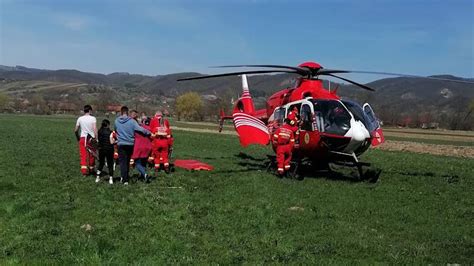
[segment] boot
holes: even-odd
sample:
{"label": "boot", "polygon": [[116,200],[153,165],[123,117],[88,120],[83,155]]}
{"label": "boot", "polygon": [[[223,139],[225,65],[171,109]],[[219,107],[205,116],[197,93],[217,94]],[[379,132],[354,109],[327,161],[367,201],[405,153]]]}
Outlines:
{"label": "boot", "polygon": [[102,171],[98,170],[96,172],[96,178],[95,182],[97,183],[100,182],[100,178],[101,172]]}

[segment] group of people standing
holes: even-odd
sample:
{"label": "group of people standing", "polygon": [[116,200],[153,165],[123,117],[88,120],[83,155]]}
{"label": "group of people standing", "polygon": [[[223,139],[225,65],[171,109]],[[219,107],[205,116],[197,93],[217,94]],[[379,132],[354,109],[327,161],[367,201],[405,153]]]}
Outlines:
{"label": "group of people standing", "polygon": [[[110,120],[104,119],[101,124],[101,128],[98,131],[96,126],[97,122],[96,119],[92,114],[92,107],[89,105],[84,105],[84,115],[78,118],[75,129],[76,136],[79,142],[79,146],[81,170],[82,175],[91,175],[96,174],[96,182],[100,182],[100,178],[105,174],[102,171],[106,163],[108,167],[109,184],[113,184],[113,175],[117,159],[120,166],[120,174],[122,183],[128,186],[130,167],[134,165],[143,179],[148,182],[150,178],[146,171],[148,163],[152,164],[157,171],[163,169],[167,174],[170,171],[169,154],[172,149],[173,141],[169,121],[163,117],[160,111],[156,112],[153,118],[146,117],[144,113],[140,118],[135,110],[130,111],[126,105],[121,108],[120,115],[116,119],[114,125],[114,130],[111,129]],[[97,156],[99,160],[99,164],[96,171],[95,166],[95,160]]]}

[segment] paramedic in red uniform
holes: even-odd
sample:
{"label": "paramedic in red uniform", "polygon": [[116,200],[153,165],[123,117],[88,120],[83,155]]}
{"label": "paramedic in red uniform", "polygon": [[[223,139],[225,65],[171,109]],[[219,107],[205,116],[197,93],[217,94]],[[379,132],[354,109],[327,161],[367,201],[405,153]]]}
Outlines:
{"label": "paramedic in red uniform", "polygon": [[[162,117],[162,113],[161,111],[157,111],[152,119],[151,118],[150,125],[150,129],[152,133],[152,138],[154,137],[153,130],[156,130],[156,128],[159,124],[160,120]],[[155,150],[153,147],[151,155],[149,156],[148,161],[150,164],[154,164],[154,156]]]}
{"label": "paramedic in red uniform", "polygon": [[287,117],[290,121],[290,125],[292,128],[293,133],[295,138],[295,141],[296,147],[299,143],[299,133],[300,135],[299,129],[300,121],[299,116],[299,112],[297,107],[295,105],[289,113]]}
{"label": "paramedic in red uniform", "polygon": [[94,169],[95,165],[95,159],[93,155],[87,151],[86,146],[88,142],[93,138],[96,138],[97,134],[96,119],[92,114],[92,107],[89,105],[85,105],[83,111],[84,111],[84,115],[78,118],[76,123],[75,130],[75,134],[79,141],[79,149],[80,157],[81,173],[84,175],[93,174]]}
{"label": "paramedic in red uniform", "polygon": [[292,127],[290,124],[290,120],[286,118],[285,124],[276,130],[273,136],[273,143],[276,144],[276,155],[277,165],[278,169],[277,170],[279,175],[283,175],[287,171],[290,169],[290,164],[292,156],[292,152],[294,145],[295,139],[294,141],[294,136]]}
{"label": "paramedic in red uniform", "polygon": [[162,114],[159,110],[155,115],[150,124],[153,140],[152,145],[152,150],[155,170],[159,170],[162,163],[165,171],[169,174],[169,152],[171,149],[173,143],[173,139],[171,136],[171,131],[168,119],[162,118]]}

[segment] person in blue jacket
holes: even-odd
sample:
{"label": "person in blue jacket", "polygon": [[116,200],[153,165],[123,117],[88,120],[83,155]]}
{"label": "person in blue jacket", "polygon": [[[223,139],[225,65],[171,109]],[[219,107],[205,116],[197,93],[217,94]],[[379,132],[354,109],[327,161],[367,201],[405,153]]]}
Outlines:
{"label": "person in blue jacket", "polygon": [[134,136],[136,131],[140,132],[146,135],[151,135],[150,131],[147,130],[140,126],[135,119],[131,118],[128,114],[129,109],[126,105],[121,108],[121,114],[115,121],[115,130],[117,134],[117,140],[119,160],[122,181],[124,185],[128,185],[129,175],[129,166],[131,157],[133,152],[133,148],[135,139]]}

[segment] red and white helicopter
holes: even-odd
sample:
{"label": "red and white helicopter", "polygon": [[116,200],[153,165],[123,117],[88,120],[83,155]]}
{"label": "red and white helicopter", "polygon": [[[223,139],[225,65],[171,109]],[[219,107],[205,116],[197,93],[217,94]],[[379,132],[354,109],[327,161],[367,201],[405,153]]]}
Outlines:
{"label": "red and white helicopter", "polygon": [[[190,77],[177,80],[179,81],[203,79],[237,75],[241,75],[243,88],[242,96],[235,103],[232,116],[226,116],[221,112],[220,130],[225,119],[232,119],[242,146],[253,144],[266,145],[270,143],[270,136],[283,122],[293,108],[298,107],[300,118],[300,130],[299,137],[296,141],[294,153],[293,176],[297,175],[298,167],[304,162],[309,162],[314,168],[322,166],[328,167],[330,163],[348,166],[356,167],[361,178],[368,174],[363,171],[362,167],[371,164],[360,162],[359,157],[371,146],[377,146],[384,142],[383,132],[379,122],[371,106],[367,103],[360,105],[354,101],[341,99],[337,94],[337,89],[331,91],[323,87],[323,81],[319,77],[326,76],[340,79],[366,90],[375,91],[372,88],[337,75],[341,73],[357,73],[399,76],[417,78],[426,78],[447,81],[473,83],[468,81],[381,72],[327,69],[314,62],[305,62],[296,67],[276,65],[243,65],[221,66],[226,67],[266,68],[263,70],[245,71],[203,76]],[[279,91],[270,96],[267,100],[265,109],[255,110],[254,104],[250,94],[246,75],[261,74],[269,74],[271,73],[292,73],[300,76],[293,86]],[[377,178],[381,171],[371,171],[371,175]]]}

